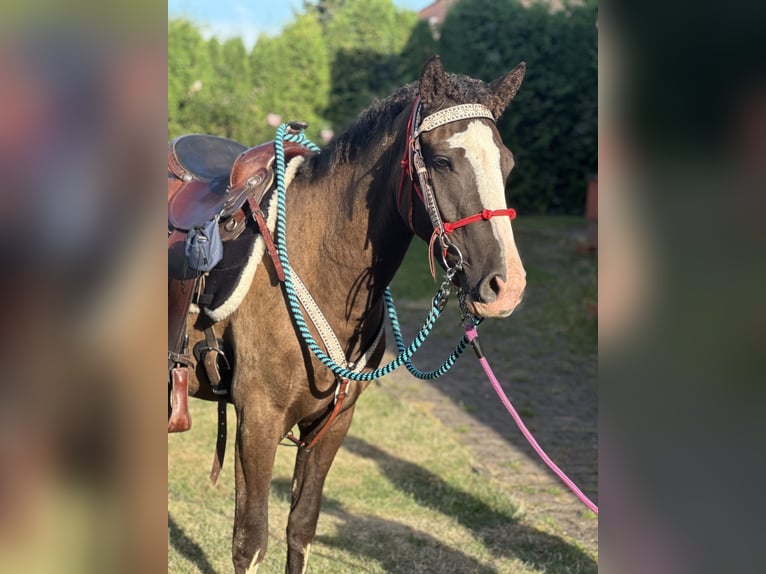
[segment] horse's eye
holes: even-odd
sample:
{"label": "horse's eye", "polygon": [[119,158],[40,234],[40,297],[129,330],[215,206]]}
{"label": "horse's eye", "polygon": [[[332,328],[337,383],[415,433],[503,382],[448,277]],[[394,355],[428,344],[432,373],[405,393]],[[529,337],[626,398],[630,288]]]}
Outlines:
{"label": "horse's eye", "polygon": [[433,158],[432,163],[433,166],[438,169],[451,169],[451,162],[447,157],[443,156],[437,156]]}

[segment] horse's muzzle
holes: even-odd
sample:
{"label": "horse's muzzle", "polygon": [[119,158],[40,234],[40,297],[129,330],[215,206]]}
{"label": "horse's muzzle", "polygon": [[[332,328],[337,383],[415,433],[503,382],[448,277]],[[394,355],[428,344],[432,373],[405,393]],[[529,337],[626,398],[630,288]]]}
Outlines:
{"label": "horse's muzzle", "polygon": [[509,281],[505,281],[501,275],[492,275],[482,279],[466,298],[466,304],[467,310],[478,317],[487,318],[500,318],[509,316],[522,300],[526,284],[526,277],[512,277]]}

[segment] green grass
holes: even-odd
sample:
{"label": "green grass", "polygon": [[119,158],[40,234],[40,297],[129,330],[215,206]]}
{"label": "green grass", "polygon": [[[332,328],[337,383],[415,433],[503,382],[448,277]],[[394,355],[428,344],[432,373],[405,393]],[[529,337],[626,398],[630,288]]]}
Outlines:
{"label": "green grass", "polygon": [[391,284],[391,289],[396,302],[401,299],[419,301],[433,298],[443,277],[443,272],[438,268],[436,281],[431,277],[429,269],[427,244],[415,237],[402,264]]}
{"label": "green grass", "polygon": [[[596,572],[595,557],[570,540],[563,540],[544,519],[537,524],[528,522],[508,488],[473,470],[477,463],[449,429],[375,384],[361,398],[355,421],[330,473],[324,492],[323,507],[308,572],[341,574],[374,573],[551,573]],[[213,404],[192,401],[193,428],[189,433],[169,436],[169,532],[168,573],[231,572],[230,543],[234,504],[232,459],[233,443],[217,488],[208,485],[207,474],[213,451],[215,416]],[[283,572],[286,550],[284,530],[288,511],[293,448],[280,448],[275,469],[270,506],[270,547],[260,572]]]}

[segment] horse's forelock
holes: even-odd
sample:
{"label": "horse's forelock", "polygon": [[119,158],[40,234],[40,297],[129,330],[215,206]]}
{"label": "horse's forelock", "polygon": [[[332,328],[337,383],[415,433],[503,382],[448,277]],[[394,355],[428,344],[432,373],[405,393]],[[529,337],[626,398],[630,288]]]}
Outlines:
{"label": "horse's forelock", "polygon": [[494,96],[490,86],[481,80],[462,75],[447,73],[446,75],[448,80],[446,86],[445,95],[450,101],[449,105],[456,105],[472,103],[478,103],[488,107],[493,102]]}

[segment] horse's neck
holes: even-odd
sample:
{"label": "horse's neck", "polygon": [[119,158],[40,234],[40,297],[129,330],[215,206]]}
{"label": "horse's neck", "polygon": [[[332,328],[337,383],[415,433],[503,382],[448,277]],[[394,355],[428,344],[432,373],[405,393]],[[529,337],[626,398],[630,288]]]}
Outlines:
{"label": "horse's neck", "polygon": [[383,294],[401,263],[412,238],[412,234],[394,208],[395,196],[401,174],[399,164],[404,147],[404,137],[395,137],[393,130],[381,146],[370,145],[368,150],[358,153],[356,161],[342,164],[323,175],[295,179],[295,194],[289,192],[288,219],[297,214],[287,232],[291,239],[290,257],[305,283],[309,286],[323,311],[333,325],[339,330],[338,335],[344,345],[363,329],[369,333],[369,324],[380,321]]}

